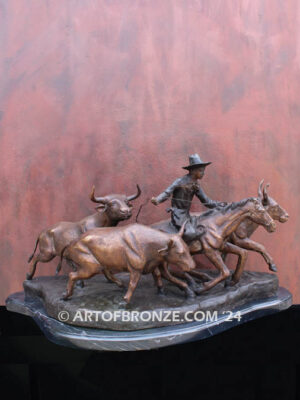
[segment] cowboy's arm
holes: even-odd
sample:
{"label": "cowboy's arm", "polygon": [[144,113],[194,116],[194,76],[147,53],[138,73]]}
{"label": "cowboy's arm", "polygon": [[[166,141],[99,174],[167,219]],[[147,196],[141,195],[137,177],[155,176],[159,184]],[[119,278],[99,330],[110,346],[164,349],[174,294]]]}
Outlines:
{"label": "cowboy's arm", "polygon": [[180,182],[180,179],[181,178],[177,179],[168,187],[161,193],[157,196],[152,198],[151,201],[153,204],[157,205],[163,202],[169,198],[173,192]]}
{"label": "cowboy's arm", "polygon": [[225,202],[215,201],[209,198],[205,193],[201,187],[199,186],[196,192],[195,193],[199,200],[208,208],[214,208],[218,206],[224,206],[228,204]]}

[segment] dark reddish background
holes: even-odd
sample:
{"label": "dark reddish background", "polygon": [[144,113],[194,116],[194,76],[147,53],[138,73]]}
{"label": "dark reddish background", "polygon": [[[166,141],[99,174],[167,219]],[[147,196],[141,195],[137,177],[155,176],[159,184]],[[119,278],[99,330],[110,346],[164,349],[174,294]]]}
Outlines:
{"label": "dark reddish background", "polygon": [[[136,183],[140,183],[144,194],[136,205],[157,194],[182,173],[189,154],[198,152],[203,159],[213,161],[203,181],[204,190],[214,199],[232,201],[255,195],[260,178],[271,182],[271,193],[292,216],[287,224],[278,224],[278,231],[271,235],[261,229],[254,236],[264,243],[276,260],[281,283],[293,292],[295,302],[300,302],[299,227],[299,205],[300,53],[300,3],[296,0],[195,1],[100,0],[34,1],[1,0],[0,5],[0,64],[1,228],[0,252],[1,268],[0,290],[2,303],[9,293],[20,290],[28,267],[27,261],[40,230],[60,220],[77,220],[94,210],[87,196],[94,182],[100,195],[112,192],[134,192]],[[165,217],[166,203],[156,208],[149,203],[140,214],[140,222],[151,222]],[[248,268],[266,271],[267,267],[259,255],[251,254]],[[39,265],[38,274],[53,274],[55,263]],[[200,203],[195,198],[193,210],[202,210]]]}

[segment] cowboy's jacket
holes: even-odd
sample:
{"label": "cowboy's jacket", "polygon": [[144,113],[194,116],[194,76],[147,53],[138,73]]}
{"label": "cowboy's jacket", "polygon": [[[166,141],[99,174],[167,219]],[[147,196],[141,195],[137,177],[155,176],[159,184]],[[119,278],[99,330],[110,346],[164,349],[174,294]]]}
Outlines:
{"label": "cowboy's jacket", "polygon": [[162,203],[172,195],[171,203],[173,208],[184,210],[188,213],[190,209],[192,200],[195,194],[201,202],[208,208],[213,208],[221,204],[220,202],[211,200],[204,192],[200,185],[192,179],[188,173],[187,175],[177,179],[167,188],[160,194],[156,197],[157,203]]}

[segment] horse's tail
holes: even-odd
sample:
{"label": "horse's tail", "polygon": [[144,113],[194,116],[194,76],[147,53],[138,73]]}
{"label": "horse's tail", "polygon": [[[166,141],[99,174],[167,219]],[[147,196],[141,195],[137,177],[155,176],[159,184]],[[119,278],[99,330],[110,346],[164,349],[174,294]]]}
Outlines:
{"label": "horse's tail", "polygon": [[33,258],[37,248],[39,241],[39,236],[36,241],[34,250],[30,257],[28,259],[28,263],[30,263]]}

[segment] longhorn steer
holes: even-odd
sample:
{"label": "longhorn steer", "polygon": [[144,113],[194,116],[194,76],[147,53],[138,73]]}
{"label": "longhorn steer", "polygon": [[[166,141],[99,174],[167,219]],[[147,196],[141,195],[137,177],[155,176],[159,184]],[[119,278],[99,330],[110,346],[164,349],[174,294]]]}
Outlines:
{"label": "longhorn steer", "polygon": [[[54,257],[59,256],[64,248],[74,240],[87,231],[97,227],[103,227],[116,226],[120,221],[129,219],[132,214],[132,205],[129,203],[140,196],[141,192],[140,188],[137,184],[137,193],[133,195],[129,196],[117,194],[111,194],[104,197],[95,197],[95,187],[93,186],[90,198],[92,201],[100,204],[97,208],[97,212],[91,215],[86,217],[78,222],[60,222],[48,229],[41,232],[36,241],[34,252],[27,261],[32,263],[30,271],[27,275],[27,279],[32,279],[36,270],[36,266],[39,261],[45,263],[51,261]],[[35,255],[36,248],[39,244],[39,253]],[[57,267],[57,272],[61,269],[61,261]]]}
{"label": "longhorn steer", "polygon": [[128,304],[142,274],[152,273],[158,288],[162,288],[162,283],[161,276],[177,285],[186,292],[187,296],[194,296],[193,292],[186,283],[172,276],[168,271],[167,264],[170,263],[178,267],[183,271],[189,271],[195,268],[195,263],[190,254],[188,247],[182,238],[184,225],[178,234],[171,235],[140,224],[133,224],[122,227],[94,229],[86,233],[63,250],[61,257],[65,257],[75,263],[78,271],[70,272],[66,295],[62,298],[66,300],[72,295],[75,282],[78,280],[90,278],[96,274],[106,271],[130,272],[130,278],[129,286],[124,299]]}

